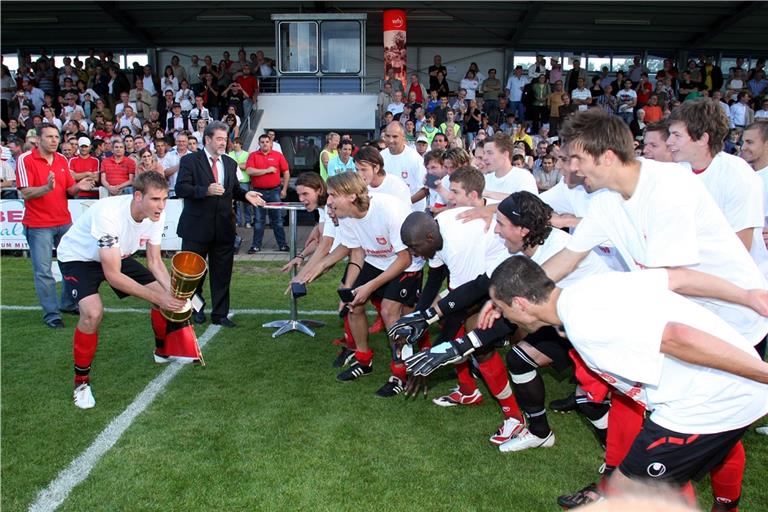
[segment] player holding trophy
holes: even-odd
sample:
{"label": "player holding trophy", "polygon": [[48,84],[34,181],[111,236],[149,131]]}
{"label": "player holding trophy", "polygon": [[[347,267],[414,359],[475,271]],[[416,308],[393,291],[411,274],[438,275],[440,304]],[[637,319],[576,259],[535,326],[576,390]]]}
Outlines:
{"label": "player holding trophy", "polygon": [[[98,341],[98,330],[103,316],[104,308],[99,292],[99,285],[106,280],[120,298],[131,296],[139,297],[153,304],[150,314],[156,340],[155,361],[161,364],[172,361],[195,362],[201,359],[196,337],[188,318],[192,313],[187,298],[172,287],[171,278],[161,258],[161,241],[165,223],[165,209],[168,196],[168,184],[164,175],[151,171],[136,176],[133,195],[117,196],[100,200],[80,217],[63,238],[57,250],[63,277],[71,286],[73,298],[79,305],[80,317],[73,335],[75,380],[74,403],[78,408],[87,409],[94,407],[95,403],[90,384],[90,372]],[[186,288],[185,277],[204,272],[206,264],[202,260],[196,264],[187,262],[180,275],[174,268],[174,286]],[[133,256],[138,249],[146,249],[147,267],[143,266]],[[174,350],[182,346],[182,357]],[[191,285],[194,291],[197,281]]]}

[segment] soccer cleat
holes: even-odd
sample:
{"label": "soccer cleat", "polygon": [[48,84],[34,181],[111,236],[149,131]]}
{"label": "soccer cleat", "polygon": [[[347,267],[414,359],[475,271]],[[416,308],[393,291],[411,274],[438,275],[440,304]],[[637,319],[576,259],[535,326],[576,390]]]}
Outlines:
{"label": "soccer cleat", "polygon": [[490,437],[490,442],[495,445],[500,445],[512,439],[525,429],[525,425],[515,418],[511,417],[505,419],[495,434]]}
{"label": "soccer cleat", "polygon": [[755,429],[757,434],[768,436],[768,426],[761,426],[763,427],[758,427]]}
{"label": "soccer cleat", "polygon": [[541,438],[532,434],[527,428],[523,428],[516,436],[499,446],[500,452],[515,452],[525,450],[531,448],[548,448],[554,446],[555,442],[555,436],[551,430],[545,438]]}
{"label": "soccer cleat", "polygon": [[404,389],[402,381],[396,376],[390,376],[387,382],[376,391],[375,394],[380,397],[388,398],[400,394]]}
{"label": "soccer cleat", "polygon": [[443,407],[450,407],[460,405],[477,405],[482,403],[483,397],[478,388],[472,394],[463,394],[457,386],[447,395],[435,398],[432,400],[434,404]]}
{"label": "soccer cleat", "polygon": [[73,394],[73,398],[75,406],[81,409],[89,409],[95,407],[95,400],[92,394],[90,384],[86,382],[76,387]]}
{"label": "soccer cleat", "polygon": [[557,502],[560,507],[567,510],[602,501],[604,498],[596,484],[593,483],[574,493],[567,495],[562,495],[557,498]]}
{"label": "soccer cleat", "polygon": [[343,347],[335,359],[332,365],[335,368],[342,368],[347,366],[351,364],[354,360],[354,356],[355,352],[345,347]]}
{"label": "soccer cleat", "polygon": [[372,365],[365,366],[360,364],[359,362],[355,361],[351,366],[344,371],[337,375],[337,379],[344,382],[351,381],[355,380],[363,376],[370,375],[372,372]]}
{"label": "soccer cleat", "polygon": [[556,400],[551,401],[549,406],[551,410],[562,413],[566,413],[577,409],[577,405],[576,400],[575,393],[571,393],[570,395],[564,398]]}
{"label": "soccer cleat", "polygon": [[173,362],[184,364],[200,364],[200,359],[191,357],[179,356],[169,356],[158,353],[156,350],[153,355],[155,364],[167,364]]}

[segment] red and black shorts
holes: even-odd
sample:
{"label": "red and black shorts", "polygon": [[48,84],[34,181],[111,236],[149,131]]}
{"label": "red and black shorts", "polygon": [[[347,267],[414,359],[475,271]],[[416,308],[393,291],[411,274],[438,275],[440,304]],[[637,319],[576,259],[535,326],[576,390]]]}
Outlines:
{"label": "red and black shorts", "polygon": [[683,434],[666,429],[646,418],[641,432],[637,436],[619,469],[624,475],[632,479],[642,479],[665,480],[681,486],[691,480],[699,480],[722,462],[734,446],[743,436],[748,427],[714,434]]}
{"label": "red and black shorts", "polygon": [[[422,278],[423,272],[420,270],[413,272],[404,272],[387,283],[386,283],[373,292],[372,296],[383,299],[388,299],[411,307],[415,305],[418,300],[421,290]],[[352,287],[353,289],[363,285],[371,281],[381,275],[384,271],[377,268],[366,262],[363,266],[360,273]]]}
{"label": "red and black shorts", "polygon": [[[84,298],[97,293],[102,282],[106,280],[101,262],[91,261],[73,261],[69,262],[60,262],[63,279],[68,281],[74,301],[78,302]],[[144,285],[157,281],[151,272],[132,257],[127,257],[121,261],[121,272],[140,284]],[[117,296],[122,299],[129,295],[112,287]]]}

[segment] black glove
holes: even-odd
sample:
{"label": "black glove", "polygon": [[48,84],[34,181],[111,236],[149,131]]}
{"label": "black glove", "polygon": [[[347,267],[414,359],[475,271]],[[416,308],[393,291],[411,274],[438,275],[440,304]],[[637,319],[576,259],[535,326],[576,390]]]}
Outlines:
{"label": "black glove", "polygon": [[423,311],[417,311],[403,316],[394,323],[387,332],[390,339],[395,340],[401,338],[405,338],[408,344],[413,344],[419,341],[429,326],[439,320],[439,316],[433,307]]}
{"label": "black glove", "polygon": [[428,376],[437,369],[442,366],[459,362],[472,353],[476,348],[467,336],[454,340],[440,343],[428,350],[420,352],[409,358],[405,362],[408,373],[417,376]]}

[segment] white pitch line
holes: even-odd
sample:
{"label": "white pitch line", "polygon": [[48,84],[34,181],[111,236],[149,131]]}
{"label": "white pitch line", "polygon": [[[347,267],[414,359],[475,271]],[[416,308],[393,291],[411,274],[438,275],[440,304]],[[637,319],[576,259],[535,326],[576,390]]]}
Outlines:
{"label": "white pitch line", "polygon": [[[109,451],[136,419],[154,400],[185,365],[178,363],[171,363],[139,393],[132,403],[104,429],[89,447],[80,455],[51,482],[46,489],[42,490],[28,510],[32,512],[54,511],[64,502],[75,487],[86,479],[92,470],[105,454]],[[219,331],[222,326],[210,325],[198,341],[201,350]]]}
{"label": "white pitch line", "polygon": [[[232,309],[229,314],[257,315],[262,314],[272,314],[281,315],[290,314],[290,310],[284,309]],[[39,311],[43,309],[39,306],[5,305],[0,305],[0,311]],[[104,312],[113,313],[147,313],[150,309],[130,308],[111,308],[107,307]],[[320,315],[327,316],[338,315],[338,310],[300,310],[297,314],[304,315]],[[369,311],[369,315],[374,313]]]}

